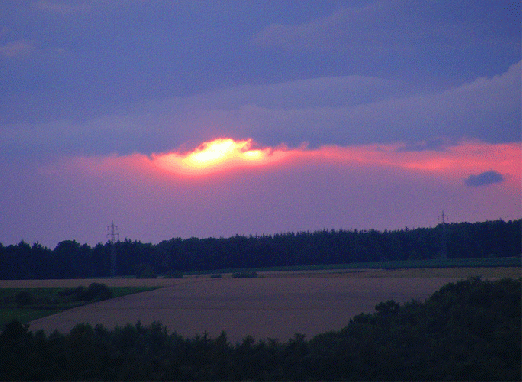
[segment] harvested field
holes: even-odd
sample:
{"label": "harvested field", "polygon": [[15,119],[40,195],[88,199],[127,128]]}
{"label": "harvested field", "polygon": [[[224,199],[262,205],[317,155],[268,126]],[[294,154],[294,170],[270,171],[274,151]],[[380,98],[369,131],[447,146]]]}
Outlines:
{"label": "harvested field", "polygon": [[[522,277],[521,267],[488,267],[484,268],[472,267],[464,267],[460,268],[416,268],[387,270],[383,269],[346,269],[338,270],[334,269],[321,271],[262,271],[257,274],[263,278],[293,278],[308,277],[317,278],[324,277],[331,278],[336,277],[351,278],[442,278],[463,279],[480,276],[485,279],[517,278]],[[158,278],[148,279],[126,278],[108,278],[74,279],[26,280],[0,280],[0,288],[51,288],[55,287],[66,288],[73,288],[79,286],[87,287],[92,283],[101,283],[111,287],[164,287],[177,285],[181,283],[192,282],[196,279],[206,279],[211,275],[195,275],[182,278]],[[223,278],[230,278],[232,273],[223,273]]]}
{"label": "harvested field", "polygon": [[[110,285],[134,285],[163,286],[156,290],[109,300],[77,308],[33,321],[30,330],[60,331],[67,332],[78,323],[85,322],[93,324],[100,323],[109,328],[139,321],[145,324],[158,321],[187,338],[206,332],[214,338],[224,329],[230,341],[236,342],[251,334],[256,339],[276,338],[285,341],[296,333],[303,333],[309,338],[317,334],[343,328],[353,316],[363,312],[370,313],[379,302],[392,299],[401,303],[414,299],[422,301],[445,284],[478,274],[488,279],[487,272],[476,270],[462,278],[453,274],[448,277],[430,277],[431,272],[426,271],[415,277],[394,273],[388,273],[389,278],[384,276],[386,271],[371,271],[363,278],[363,272],[339,273],[313,273],[285,275],[267,274],[260,278],[248,279],[197,277],[186,277],[182,279],[157,279],[149,280],[121,279],[95,280]],[[494,278],[509,277],[509,272],[506,268],[503,272],[496,271]],[[513,271],[520,277],[519,268]]]}

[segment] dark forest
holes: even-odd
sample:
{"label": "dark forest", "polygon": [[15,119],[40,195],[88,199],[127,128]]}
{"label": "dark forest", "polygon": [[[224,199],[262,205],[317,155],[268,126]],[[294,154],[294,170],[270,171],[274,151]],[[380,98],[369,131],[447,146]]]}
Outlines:
{"label": "dark forest", "polygon": [[153,244],[127,239],[114,243],[114,249],[110,242],[97,244],[93,247],[70,240],[60,242],[53,250],[36,243],[31,245],[23,241],[16,245],[0,246],[0,279],[35,279],[104,277],[111,276],[111,250],[115,250],[117,262],[114,275],[178,275],[187,272],[228,269],[320,265],[407,260],[433,259],[444,257],[453,259],[521,257],[521,219],[507,222],[502,220],[473,223],[452,223],[429,228],[404,229],[391,231],[325,230],[313,232],[286,233],[260,236],[235,236],[227,238],[176,238]]}

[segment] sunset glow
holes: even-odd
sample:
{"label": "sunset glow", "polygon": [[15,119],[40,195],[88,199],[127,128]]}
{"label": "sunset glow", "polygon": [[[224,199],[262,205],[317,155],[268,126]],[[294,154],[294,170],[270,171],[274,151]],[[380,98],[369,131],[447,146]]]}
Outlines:
{"label": "sunset glow", "polygon": [[245,167],[254,167],[261,166],[280,161],[285,157],[285,150],[279,150],[275,154],[272,148],[256,149],[252,149],[253,143],[251,139],[238,141],[232,139],[226,138],[203,143],[193,151],[185,154],[174,152],[163,154],[153,154],[151,157],[154,165],[163,170],[185,176],[200,176],[212,173],[225,171]]}
{"label": "sunset glow", "polygon": [[238,150],[241,150],[244,146],[243,142],[237,143],[230,139],[220,139],[209,143],[205,143],[199,148],[185,158],[183,161],[187,166],[198,168],[204,168],[212,166],[231,158],[233,158]]}
{"label": "sunset glow", "polygon": [[476,141],[468,142],[438,150],[407,151],[404,144],[376,145],[364,145],[351,147],[325,146],[314,149],[310,149],[305,146],[290,148],[283,145],[276,147],[265,147],[253,149],[254,143],[251,139],[237,141],[228,138],[205,142],[192,151],[183,153],[176,151],[154,154],[149,157],[139,154],[118,157],[112,156],[97,158],[76,158],[73,164],[69,163],[66,168],[73,168],[93,174],[97,174],[124,169],[146,173],[154,173],[158,171],[163,174],[183,178],[199,178],[219,174],[230,174],[239,169],[253,169],[263,167],[267,171],[278,172],[277,166],[281,165],[291,168],[298,168],[304,166],[341,166],[348,170],[378,168],[390,171],[402,170],[413,174],[435,175],[459,182],[471,175],[493,170],[503,175],[505,184],[515,188],[520,188],[521,174],[521,148],[519,144],[490,144]]}
{"label": "sunset glow", "polygon": [[[262,146],[250,139],[236,140],[226,138],[206,142],[188,151],[177,148],[167,153],[65,157],[53,163],[39,168],[39,175],[57,187],[51,193],[70,200],[76,205],[86,204],[100,213],[107,210],[118,216],[120,210],[130,210],[136,219],[135,236],[143,226],[153,225],[156,238],[203,236],[220,236],[321,229],[325,227],[390,229],[408,226],[430,226],[436,224],[440,210],[444,209],[452,221],[466,221],[471,216],[478,220],[518,218],[522,212],[520,203],[521,181],[521,146],[517,143],[494,144],[477,141],[467,141],[430,150],[412,151],[404,143],[339,146],[330,145],[313,148],[302,145],[292,148],[284,145]],[[405,218],[391,225],[399,209]],[[67,187],[63,187],[63,179],[68,179]],[[41,201],[43,192],[35,196]],[[419,217],[412,223],[414,215]]]}
{"label": "sunset glow", "polygon": [[258,160],[263,157],[263,153],[259,150],[250,150],[251,144],[251,140],[235,142],[233,139],[217,139],[211,142],[206,142],[193,152],[181,161],[188,167],[199,168],[209,168],[228,161],[235,160]]}

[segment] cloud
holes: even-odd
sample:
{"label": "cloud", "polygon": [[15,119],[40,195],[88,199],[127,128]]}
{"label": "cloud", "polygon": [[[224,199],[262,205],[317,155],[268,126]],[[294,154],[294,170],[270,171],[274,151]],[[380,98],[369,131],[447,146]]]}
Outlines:
{"label": "cloud", "polygon": [[[254,36],[252,41],[255,45],[266,48],[309,52],[349,52],[353,55],[373,57],[384,54],[400,55],[402,59],[414,57],[429,50],[436,50],[440,53],[444,52],[455,53],[459,51],[466,51],[482,45],[492,46],[496,44],[506,47],[516,44],[520,51],[520,42],[515,39],[501,39],[489,29],[486,23],[477,22],[478,19],[496,16],[488,10],[487,4],[476,4],[473,14],[466,9],[466,4],[451,4],[452,11],[462,16],[456,21],[451,18],[434,18],[432,14],[437,14],[444,5],[431,2],[420,2],[413,0],[387,0],[385,1],[374,1],[359,7],[340,7],[329,16],[319,18],[309,22],[295,25],[273,24],[268,26]],[[512,20],[510,10],[504,9],[503,17]],[[504,27],[517,24],[505,23]]]}
{"label": "cloud", "polygon": [[395,80],[391,80],[368,76],[352,75],[350,76],[328,77],[321,77],[270,84],[258,85],[246,85],[222,89],[210,92],[194,97],[200,104],[219,109],[234,109],[246,105],[251,105],[267,109],[288,110],[330,107],[353,106],[411,94],[414,90],[408,87],[405,83]]}
{"label": "cloud", "polygon": [[296,148],[289,148],[283,145],[272,147],[263,147],[256,144],[250,139],[237,141],[229,138],[222,138],[209,142],[205,142],[194,149],[186,150],[174,150],[169,152],[146,155],[136,153],[123,156],[114,155],[89,157],[81,156],[61,160],[57,164],[47,167],[46,171],[55,172],[67,171],[82,172],[93,175],[122,173],[178,179],[189,179],[226,176],[237,173],[267,171],[300,164],[305,166],[326,165],[341,166],[349,168],[380,168],[387,171],[398,170],[418,174],[432,174],[457,182],[464,176],[474,179],[476,173],[481,172],[480,178],[485,177],[490,180],[492,176],[487,170],[493,166],[507,175],[503,180],[514,186],[520,177],[517,159],[521,152],[518,144],[491,144],[475,141],[462,142],[456,145],[448,146],[443,149],[416,151],[405,150],[409,145],[401,143],[361,145],[344,147],[336,145],[330,145],[313,148],[303,146]]}
{"label": "cloud", "polygon": [[[440,92],[413,94],[405,87],[395,93],[386,91],[386,82],[374,98],[351,98],[353,94],[365,94],[373,88],[367,84],[337,92],[335,103],[285,107],[278,107],[273,105],[290,105],[292,97],[298,97],[299,91],[296,83],[286,84],[288,90],[285,99],[267,91],[266,98],[272,95],[273,106],[269,107],[265,104],[248,101],[227,113],[226,106],[218,110],[214,109],[199,113],[206,120],[229,122],[243,126],[244,132],[259,139],[272,139],[276,137],[285,142],[309,142],[313,145],[319,143],[363,144],[372,142],[419,141],[445,138],[456,139],[471,137],[491,142],[515,141],[520,139],[520,88],[521,62],[511,66],[505,74],[488,78],[479,78],[469,83]],[[309,93],[316,91],[315,96],[320,99],[320,88],[309,87]],[[220,102],[225,106],[228,99],[225,93]],[[342,99],[346,94],[346,104]]]}
{"label": "cloud", "polygon": [[504,181],[503,175],[495,171],[488,171],[475,175],[471,175],[465,180],[465,184],[470,187],[476,187],[485,186],[493,184],[500,183]]}
{"label": "cloud", "polygon": [[89,12],[91,9],[91,5],[87,2],[82,2],[74,4],[54,1],[44,0],[39,0],[33,4],[34,8],[38,10],[62,15],[63,16]]}
{"label": "cloud", "polygon": [[501,75],[479,78],[457,87],[437,92],[421,92],[400,82],[360,76],[328,77],[257,86],[253,85],[226,88],[188,97],[177,97],[140,103],[126,113],[113,114],[86,120],[61,120],[48,123],[3,125],[0,131],[0,156],[14,155],[24,152],[31,156],[81,153],[87,155],[167,152],[182,143],[189,145],[224,137],[241,140],[249,136],[261,144],[275,146],[283,143],[295,147],[307,142],[312,148],[330,144],[347,145],[404,142],[409,143],[409,149],[425,142],[457,142],[463,139],[476,139],[490,143],[516,142],[520,140],[521,62],[517,62]]}
{"label": "cloud", "polygon": [[226,89],[188,98],[179,98],[163,101],[162,106],[151,104],[147,115],[156,115],[171,123],[172,130],[184,135],[185,140],[207,139],[228,134],[237,137],[251,136],[266,144],[276,144],[284,142],[295,146],[308,141],[313,147],[322,144],[365,144],[373,142],[387,143],[400,141],[417,142],[430,140],[474,138],[490,142],[507,142],[519,140],[521,62],[511,66],[507,72],[490,78],[479,78],[469,83],[440,92],[420,93],[399,82],[372,78],[352,76],[296,81],[266,86],[245,86]]}
{"label": "cloud", "polygon": [[29,56],[36,49],[33,42],[25,40],[19,40],[15,41],[9,42],[0,47],[0,57],[11,58],[23,58]]}
{"label": "cloud", "polygon": [[[413,36],[413,32],[409,30],[412,24],[400,10],[398,2],[389,1],[383,2],[378,1],[362,7],[342,7],[328,16],[317,19],[310,22],[296,25],[273,24],[268,26],[253,37],[253,44],[267,48],[279,48],[287,50],[322,51],[329,51],[342,50],[353,51],[355,47],[364,47],[365,52],[397,49],[398,44]],[[401,18],[390,24],[389,12],[393,12],[395,18]],[[399,27],[401,32],[397,34]]]}

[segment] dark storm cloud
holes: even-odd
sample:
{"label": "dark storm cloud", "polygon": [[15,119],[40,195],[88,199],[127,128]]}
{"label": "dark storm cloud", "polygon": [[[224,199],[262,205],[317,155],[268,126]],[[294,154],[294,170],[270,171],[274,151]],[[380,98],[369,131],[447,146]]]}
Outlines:
{"label": "dark storm cloud", "polygon": [[476,187],[485,186],[493,184],[500,183],[504,181],[503,175],[495,171],[488,171],[475,175],[471,175],[465,180],[465,184],[469,187]]}

